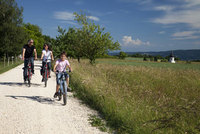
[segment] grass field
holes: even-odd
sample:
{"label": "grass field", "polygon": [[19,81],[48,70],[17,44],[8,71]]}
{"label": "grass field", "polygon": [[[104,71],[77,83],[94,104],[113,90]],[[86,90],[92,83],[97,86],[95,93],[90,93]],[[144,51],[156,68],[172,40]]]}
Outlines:
{"label": "grass field", "polygon": [[177,62],[176,64],[172,64],[168,62],[156,62],[144,61],[143,62],[141,58],[127,58],[126,60],[112,59],[98,59],[97,62],[98,63],[110,64],[115,65],[123,65],[127,66],[127,65],[131,66],[152,67],[164,68],[181,69],[195,69],[200,70],[200,63],[196,62],[194,62],[189,64],[183,61]]}
{"label": "grass field", "polygon": [[112,126],[118,133],[139,134],[146,134],[153,133],[165,134],[200,133],[200,70],[199,64],[187,64],[181,63],[177,64],[161,63],[147,62],[127,60],[98,59],[97,64],[93,66],[88,63],[88,61],[84,60],[80,64],[75,61],[71,61],[72,66],[74,71],[71,77],[71,83],[76,93],[76,95],[87,103],[92,107],[96,109],[103,115],[109,126]]}

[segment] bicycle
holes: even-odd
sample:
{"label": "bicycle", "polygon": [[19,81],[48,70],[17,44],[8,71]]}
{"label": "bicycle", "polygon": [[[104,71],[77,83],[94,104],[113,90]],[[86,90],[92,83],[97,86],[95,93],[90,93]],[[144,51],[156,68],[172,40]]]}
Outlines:
{"label": "bicycle", "polygon": [[45,63],[43,67],[44,69],[43,73],[43,77],[45,84],[45,88],[47,85],[47,81],[50,73],[48,69],[47,60],[46,58]]}
{"label": "bicycle", "polygon": [[[28,59],[28,63],[27,67],[28,65],[27,76],[24,76],[28,78],[24,78],[28,80],[28,85],[30,88],[31,84],[32,73],[31,62],[31,58]],[[24,74],[25,72],[25,67],[23,68],[24,70]],[[25,81],[26,81],[26,80],[25,79]]]}
{"label": "bicycle", "polygon": [[58,98],[60,98],[58,100],[60,101],[62,98],[63,95],[63,102],[65,106],[67,102],[67,89],[68,85],[67,85],[65,72],[60,72],[61,75],[59,79],[60,81],[60,85]]}

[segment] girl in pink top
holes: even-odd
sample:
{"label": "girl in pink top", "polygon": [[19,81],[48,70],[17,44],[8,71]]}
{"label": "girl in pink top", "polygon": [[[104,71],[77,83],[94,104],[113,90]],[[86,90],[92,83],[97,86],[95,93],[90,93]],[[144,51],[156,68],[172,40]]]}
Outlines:
{"label": "girl in pink top", "polygon": [[[55,98],[59,95],[58,91],[59,93],[59,84],[60,86],[59,80],[61,76],[60,73],[62,72],[66,72],[66,68],[69,68],[70,73],[72,70],[68,60],[66,59],[67,57],[65,56],[67,56],[65,52],[62,52],[60,56],[60,59],[56,61],[56,64],[54,66],[54,72],[58,72],[56,75],[56,79],[57,83],[56,87],[56,91],[54,95],[54,99]],[[65,73],[67,85],[69,85],[69,74]]]}

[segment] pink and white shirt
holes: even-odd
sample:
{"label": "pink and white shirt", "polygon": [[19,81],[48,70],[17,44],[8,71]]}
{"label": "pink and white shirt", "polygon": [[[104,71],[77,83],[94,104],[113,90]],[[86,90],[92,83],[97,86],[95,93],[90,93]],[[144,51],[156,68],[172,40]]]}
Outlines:
{"label": "pink and white shirt", "polygon": [[57,71],[62,72],[62,71],[66,71],[66,67],[70,65],[68,60],[61,61],[63,60],[60,59],[56,61],[56,66],[57,64],[56,69]]}

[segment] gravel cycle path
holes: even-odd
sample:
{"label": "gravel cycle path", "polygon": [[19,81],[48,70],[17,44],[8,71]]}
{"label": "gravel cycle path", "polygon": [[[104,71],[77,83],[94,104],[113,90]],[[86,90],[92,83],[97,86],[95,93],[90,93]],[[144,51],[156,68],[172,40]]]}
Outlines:
{"label": "gravel cycle path", "polygon": [[54,73],[51,73],[51,77],[47,83],[46,89],[43,82],[41,82],[42,76],[41,78],[40,71],[41,61],[35,61],[35,73],[32,78],[31,83],[31,87],[28,87],[23,81],[23,69],[22,71],[23,64],[22,64],[11,70],[0,75],[0,134],[63,134],[106,134],[96,128],[91,126],[88,121],[89,114],[97,114],[97,112],[89,108],[80,102],[81,101],[73,97],[73,94],[68,92],[68,96],[67,105],[63,107],[63,101],[57,101],[57,99],[54,99],[53,96],[55,92],[56,82],[56,78]]}

